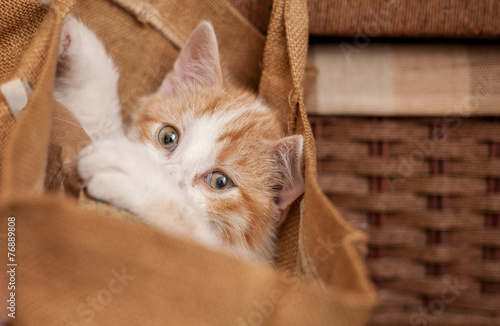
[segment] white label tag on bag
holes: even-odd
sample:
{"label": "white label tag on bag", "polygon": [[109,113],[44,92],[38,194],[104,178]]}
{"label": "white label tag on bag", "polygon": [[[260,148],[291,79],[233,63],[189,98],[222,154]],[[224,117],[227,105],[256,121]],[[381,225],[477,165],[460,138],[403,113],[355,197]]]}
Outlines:
{"label": "white label tag on bag", "polygon": [[22,109],[28,104],[29,97],[32,89],[31,85],[26,78],[17,78],[0,85],[0,90],[4,97],[13,115],[17,118]]}

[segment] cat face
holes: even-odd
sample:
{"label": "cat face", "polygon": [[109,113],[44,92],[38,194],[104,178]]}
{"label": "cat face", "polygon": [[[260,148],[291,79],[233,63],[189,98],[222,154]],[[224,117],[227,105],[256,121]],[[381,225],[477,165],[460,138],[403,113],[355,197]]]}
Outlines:
{"label": "cat face", "polygon": [[283,137],[279,118],[251,92],[226,85],[221,70],[215,35],[210,24],[202,23],[189,38],[174,66],[157,92],[140,100],[134,115],[130,135],[145,144],[161,164],[174,178],[191,199],[197,211],[208,220],[227,247],[249,258],[271,260],[274,248],[275,227],[280,224],[287,212],[287,207],[303,192],[303,183],[301,174],[302,136]]}

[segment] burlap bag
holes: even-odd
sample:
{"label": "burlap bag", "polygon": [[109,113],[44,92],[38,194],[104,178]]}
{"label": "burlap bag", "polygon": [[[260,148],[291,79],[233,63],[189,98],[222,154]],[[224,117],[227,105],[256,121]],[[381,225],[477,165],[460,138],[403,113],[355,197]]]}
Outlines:
{"label": "burlap bag", "polygon": [[[15,325],[364,325],[376,303],[376,296],[360,258],[366,240],[365,235],[347,225],[317,187],[314,141],[304,108],[302,84],[307,46],[307,9],[305,0],[275,0],[268,34],[266,39],[224,0],[187,0],[180,2],[172,0],[141,2],[137,0],[93,1],[57,0],[49,7],[26,0],[3,0],[0,4],[0,84],[17,79],[24,81],[29,102],[15,119],[4,96],[0,96],[1,177],[0,210],[2,235],[6,231],[9,217],[15,217],[16,319],[2,317]],[[121,71],[120,94],[127,120],[127,110],[138,96],[154,90],[173,63],[179,48],[200,19],[210,19],[215,26],[226,68],[238,82],[255,89],[276,109],[283,113],[284,129],[303,134],[306,140],[305,165],[305,193],[301,202],[295,204],[280,234],[280,249],[276,266],[261,266],[216,253],[185,240],[169,236],[141,224],[130,214],[97,202],[77,198],[79,190],[74,172],[74,158],[79,149],[88,143],[88,139],[68,112],[52,99],[52,93],[61,25],[64,17],[70,9],[93,29],[103,41]],[[2,256],[7,258],[7,241],[2,239]],[[2,293],[7,299],[11,295],[2,281]]]}

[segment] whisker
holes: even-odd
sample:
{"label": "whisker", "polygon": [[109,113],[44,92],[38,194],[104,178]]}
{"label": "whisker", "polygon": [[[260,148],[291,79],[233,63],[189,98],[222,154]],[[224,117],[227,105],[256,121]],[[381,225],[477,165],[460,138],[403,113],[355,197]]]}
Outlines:
{"label": "whisker", "polygon": [[83,127],[82,126],[78,124],[65,119],[55,117],[54,120],[57,120],[69,123],[70,124],[80,128],[83,129]]}

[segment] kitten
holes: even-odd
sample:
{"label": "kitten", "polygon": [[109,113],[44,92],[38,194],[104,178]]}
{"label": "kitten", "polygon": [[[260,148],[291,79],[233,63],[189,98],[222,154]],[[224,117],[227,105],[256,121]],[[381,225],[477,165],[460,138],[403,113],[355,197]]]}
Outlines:
{"label": "kitten", "polygon": [[301,136],[284,137],[280,120],[257,96],[248,91],[227,84],[222,71],[215,33],[210,23],[204,21],[197,27],[181,50],[172,70],[155,93],[140,98],[132,116],[132,122],[125,132],[121,122],[117,85],[119,75],[111,59],[94,33],[73,17],[69,15],[63,29],[54,96],[72,111],[95,142],[80,154],[78,172],[89,195],[95,198],[130,210],[146,223],[172,234],[185,237],[243,258],[271,263],[275,252],[276,227],[282,223],[290,206],[303,192],[303,182],[301,169],[303,140]]}

